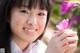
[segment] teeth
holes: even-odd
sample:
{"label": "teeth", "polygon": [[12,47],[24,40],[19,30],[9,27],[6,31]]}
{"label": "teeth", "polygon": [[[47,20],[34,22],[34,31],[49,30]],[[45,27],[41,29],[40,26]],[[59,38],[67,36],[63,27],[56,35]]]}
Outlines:
{"label": "teeth", "polygon": [[36,31],[37,30],[25,29],[25,31],[32,32]]}

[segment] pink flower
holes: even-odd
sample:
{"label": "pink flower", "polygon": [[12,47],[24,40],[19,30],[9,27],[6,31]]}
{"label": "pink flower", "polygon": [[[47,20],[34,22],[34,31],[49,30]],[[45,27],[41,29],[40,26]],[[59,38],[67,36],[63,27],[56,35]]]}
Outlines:
{"label": "pink flower", "polygon": [[71,23],[70,23],[69,19],[65,19],[63,20],[57,25],[56,26],[59,30],[63,29],[67,29],[71,27]]}
{"label": "pink flower", "polygon": [[54,0],[51,0],[52,5],[56,4],[55,3]]}
{"label": "pink flower", "polygon": [[72,2],[73,3],[62,1],[60,8],[61,15],[63,15],[67,13],[72,9],[73,9],[76,3]]}
{"label": "pink flower", "polygon": [[72,18],[71,19],[72,22],[77,21],[75,22],[80,22],[80,15],[77,15]]}

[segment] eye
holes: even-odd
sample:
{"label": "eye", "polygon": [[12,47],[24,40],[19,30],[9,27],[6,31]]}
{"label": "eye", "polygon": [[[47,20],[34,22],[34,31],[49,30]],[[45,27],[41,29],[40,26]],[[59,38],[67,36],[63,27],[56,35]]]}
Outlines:
{"label": "eye", "polygon": [[28,11],[24,10],[21,10],[20,12],[28,14]]}
{"label": "eye", "polygon": [[46,14],[42,13],[38,13],[39,16],[44,16]]}

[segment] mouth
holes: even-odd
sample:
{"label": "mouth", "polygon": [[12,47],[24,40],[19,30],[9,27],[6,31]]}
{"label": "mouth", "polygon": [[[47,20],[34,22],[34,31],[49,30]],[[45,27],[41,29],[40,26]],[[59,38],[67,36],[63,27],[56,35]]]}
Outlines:
{"label": "mouth", "polygon": [[24,32],[30,35],[34,35],[36,33],[37,29],[35,29],[23,28]]}

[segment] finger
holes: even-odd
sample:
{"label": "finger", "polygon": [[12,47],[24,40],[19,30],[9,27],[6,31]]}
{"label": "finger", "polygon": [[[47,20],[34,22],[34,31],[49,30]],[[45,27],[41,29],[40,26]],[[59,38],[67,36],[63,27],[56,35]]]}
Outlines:
{"label": "finger", "polygon": [[[56,43],[60,42],[59,41],[58,37],[63,33],[64,33],[64,30],[59,30],[59,32],[58,30],[56,34],[54,34],[54,35],[51,39],[50,41],[52,41]],[[54,33],[54,32],[53,31],[53,33]]]}
{"label": "finger", "polygon": [[66,51],[71,48],[74,48],[78,46],[74,43],[75,44],[69,44],[65,46],[64,45],[62,49]]}
{"label": "finger", "polygon": [[77,46],[70,48],[63,53],[73,53],[77,48]]}
{"label": "finger", "polygon": [[73,37],[73,38],[77,39],[74,41],[67,42],[70,44],[74,43],[77,44],[78,42],[78,36],[77,35]]}
{"label": "finger", "polygon": [[55,36],[53,37],[57,37],[64,33],[64,30],[58,30],[60,31],[56,31],[55,35],[53,31],[53,33]]}
{"label": "finger", "polygon": [[67,37],[71,37],[76,35],[76,32],[71,32],[67,31],[69,32],[64,32],[61,36],[60,35],[58,39],[62,40],[66,38]]}
{"label": "finger", "polygon": [[61,44],[59,45],[64,46],[68,44],[71,44],[77,42],[77,39],[74,37],[68,37],[66,38],[59,43]]}

